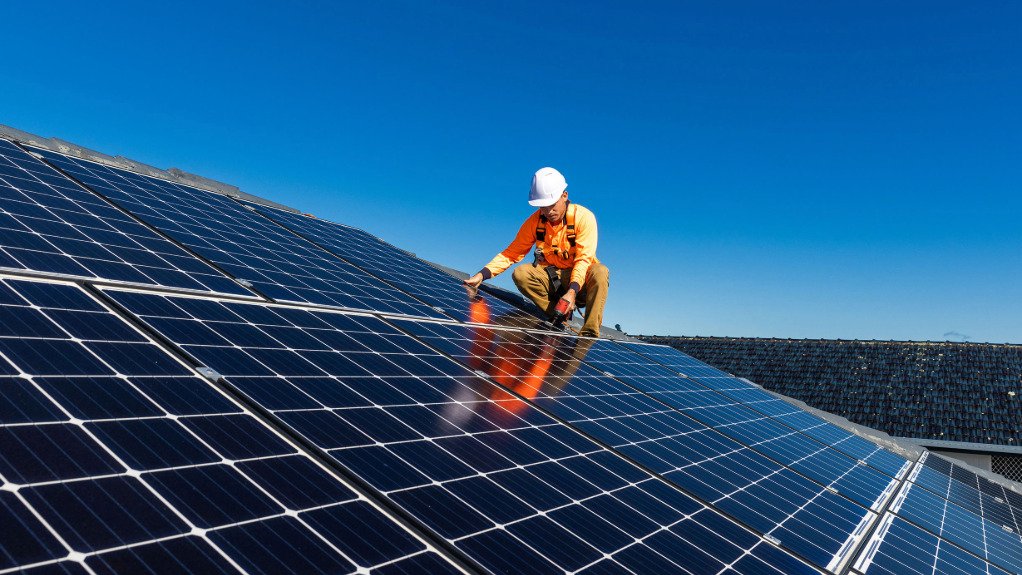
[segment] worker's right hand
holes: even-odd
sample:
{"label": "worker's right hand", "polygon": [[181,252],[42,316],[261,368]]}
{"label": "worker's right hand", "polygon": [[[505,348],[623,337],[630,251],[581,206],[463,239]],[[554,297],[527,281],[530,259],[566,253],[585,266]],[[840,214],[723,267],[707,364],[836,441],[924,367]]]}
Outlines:
{"label": "worker's right hand", "polygon": [[477,288],[481,285],[484,279],[481,273],[476,273],[476,274],[464,280],[463,283],[467,286]]}

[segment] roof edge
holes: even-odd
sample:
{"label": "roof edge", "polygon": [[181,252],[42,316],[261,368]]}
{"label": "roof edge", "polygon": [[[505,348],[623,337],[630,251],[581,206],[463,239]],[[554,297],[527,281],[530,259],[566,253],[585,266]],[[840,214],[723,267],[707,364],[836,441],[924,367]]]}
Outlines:
{"label": "roof edge", "polygon": [[942,345],[1022,347],[1022,343],[1002,342],[982,342],[941,340],[890,340],[868,339],[818,338],[792,338],[770,337],[732,336],[718,336],[654,335],[637,334],[633,337],[649,340],[653,338],[687,340],[747,341],[770,342],[784,342],[833,343],[889,344],[902,345],[929,345],[938,346]]}
{"label": "roof edge", "polygon": [[0,124],[0,136],[21,143],[58,153],[77,157],[112,167],[126,170],[234,198],[244,200],[298,214],[300,210],[241,191],[238,187],[184,171],[174,167],[161,169],[121,156],[112,156],[57,138],[46,138],[12,127]]}
{"label": "roof edge", "polygon": [[907,437],[898,437],[898,439],[914,443],[929,448],[973,452],[982,452],[985,454],[997,454],[1022,455],[1022,446],[1014,446],[973,442],[968,442]]}

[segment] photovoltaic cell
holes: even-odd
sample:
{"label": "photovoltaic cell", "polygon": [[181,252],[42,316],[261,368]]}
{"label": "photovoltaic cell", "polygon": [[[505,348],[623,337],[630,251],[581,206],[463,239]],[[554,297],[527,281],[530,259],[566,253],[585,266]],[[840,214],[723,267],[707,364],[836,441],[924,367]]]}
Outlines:
{"label": "photovoltaic cell", "polygon": [[[960,496],[947,494],[952,500],[921,487],[914,483],[906,483],[891,506],[891,512],[925,530],[962,548],[976,556],[1013,573],[1022,573],[1022,540],[1016,530],[973,512],[955,503],[961,500]],[[917,470],[926,468],[918,463],[909,479],[913,481],[917,476]]]}
{"label": "photovoltaic cell", "polygon": [[253,295],[221,273],[62,175],[9,141],[0,138],[0,267],[15,269],[201,291],[243,295]]}
{"label": "photovoltaic cell", "polygon": [[289,301],[429,317],[445,317],[426,305],[416,301],[382,281],[335,257],[225,196],[151,177],[43,150],[38,150],[46,160],[141,219],[220,267],[236,278],[249,282],[263,294],[278,301]]}
{"label": "photovoltaic cell", "polygon": [[[0,278],[0,348],[2,369],[9,375],[0,378],[0,565],[0,571],[84,573],[82,565],[97,573],[171,572],[226,573],[307,573],[318,570],[348,573],[379,567],[383,573],[432,561],[437,573],[458,572],[432,549],[236,403],[105,308],[97,299],[75,285]],[[336,523],[342,521],[351,535],[338,540]]]}
{"label": "photovoltaic cell", "polygon": [[754,410],[762,412],[824,443],[857,459],[863,460],[873,467],[893,477],[900,477],[906,472],[909,465],[905,459],[841,428],[825,421],[800,409],[791,409],[789,404],[778,399],[757,387],[723,372],[672,347],[634,343],[619,343],[624,347],[645,356],[733,399]]}
{"label": "photovoltaic cell", "polygon": [[[703,384],[698,379],[682,375],[610,341],[605,340],[592,343],[585,360],[598,369],[611,374],[626,384],[645,393],[764,455],[847,496],[861,505],[877,511],[896,486],[894,479],[813,438],[802,430],[783,424],[779,418],[802,411],[788,403],[766,394],[753,395],[758,389],[738,395],[746,400],[741,401]],[[817,419],[818,426],[829,425]]]}
{"label": "photovoltaic cell", "polygon": [[892,514],[886,514],[878,528],[876,537],[872,538],[866,552],[856,564],[856,570],[865,575],[903,575],[907,574],[930,575],[944,574],[951,575],[971,575],[975,574],[998,575],[1008,575],[1006,571]]}
{"label": "photovoltaic cell", "polygon": [[355,265],[389,281],[421,300],[443,309],[446,314],[462,321],[486,323],[496,322],[521,327],[540,327],[537,318],[495,297],[484,298],[481,294],[468,292],[459,280],[362,230],[331,222],[251,203],[252,208]]}
{"label": "photovoltaic cell", "polygon": [[1014,491],[966,469],[962,466],[942,457],[927,453],[920,459],[921,465],[913,472],[912,481],[972,512],[1018,533],[1022,533],[1022,494]]}
{"label": "photovoltaic cell", "polygon": [[[174,342],[198,361],[224,374],[226,382],[334,460],[490,572],[507,573],[811,573],[814,569],[548,416],[498,386],[479,377],[378,318],[338,313],[106,290],[108,294],[154,329],[162,330],[167,321],[175,322]],[[345,521],[335,518],[327,531],[344,530]]]}
{"label": "photovoltaic cell", "polygon": [[839,474],[829,483],[819,484],[674,408],[613,378],[589,363],[589,354],[604,341],[483,328],[404,321],[394,322],[474,371],[479,371],[542,408],[755,529],[822,568],[837,569],[875,515],[870,510],[836,493],[832,484],[839,484],[845,475]]}

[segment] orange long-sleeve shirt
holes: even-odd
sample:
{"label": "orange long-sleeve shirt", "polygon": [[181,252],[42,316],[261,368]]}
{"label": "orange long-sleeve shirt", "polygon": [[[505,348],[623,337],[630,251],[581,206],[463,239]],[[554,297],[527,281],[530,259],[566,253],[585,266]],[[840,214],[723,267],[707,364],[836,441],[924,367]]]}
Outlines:
{"label": "orange long-sleeve shirt", "polygon": [[[575,247],[571,248],[567,240],[567,213],[556,226],[546,221],[545,239],[541,244],[542,251],[548,264],[563,269],[572,268],[571,282],[577,291],[584,284],[590,265],[597,262],[596,253],[598,234],[596,219],[591,211],[581,205],[570,203],[567,209],[576,211],[574,217],[576,240]],[[523,223],[514,239],[508,247],[492,259],[484,268],[483,275],[496,276],[524,258],[529,253],[536,241],[536,230],[541,214],[538,209]]]}

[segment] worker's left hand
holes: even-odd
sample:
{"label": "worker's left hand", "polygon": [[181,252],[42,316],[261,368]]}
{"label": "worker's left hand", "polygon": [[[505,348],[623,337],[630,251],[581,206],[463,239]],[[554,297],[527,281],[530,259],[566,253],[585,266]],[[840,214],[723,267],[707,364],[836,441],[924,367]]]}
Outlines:
{"label": "worker's left hand", "polygon": [[562,296],[561,300],[565,300],[569,303],[568,308],[569,313],[576,309],[575,302],[576,294],[573,289],[568,289],[566,293]]}

